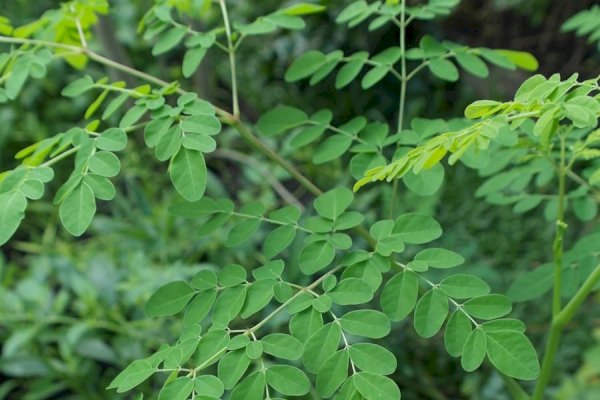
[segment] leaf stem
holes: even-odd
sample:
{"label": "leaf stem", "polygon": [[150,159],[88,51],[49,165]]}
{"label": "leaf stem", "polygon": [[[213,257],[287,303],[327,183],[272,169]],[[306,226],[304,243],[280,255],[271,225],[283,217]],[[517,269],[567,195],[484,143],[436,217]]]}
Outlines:
{"label": "leaf stem", "polygon": [[554,365],[554,361],[559,345],[562,332],[564,326],[557,323],[557,318],[561,313],[561,298],[562,260],[564,245],[564,233],[566,229],[566,224],[564,220],[564,204],[566,193],[566,178],[567,174],[566,157],[566,146],[564,133],[560,131],[560,163],[557,170],[559,184],[558,191],[558,205],[555,236],[553,243],[554,271],[553,297],[552,304],[552,324],[543,359],[541,373],[534,390],[532,400],[540,400],[543,398],[545,389],[550,379]]}
{"label": "leaf stem", "polygon": [[400,34],[400,40],[401,62],[401,80],[400,95],[398,115],[397,134],[402,130],[404,117],[405,103],[407,84],[406,55],[406,42],[405,38],[406,34],[406,29],[405,0],[401,0],[400,28],[399,26]]}
{"label": "leaf stem", "polygon": [[227,40],[227,46],[229,57],[232,91],[233,113],[234,119],[239,119],[240,114],[238,92],[237,83],[236,60],[235,56],[236,48],[233,43],[231,30],[228,13],[225,0],[218,0],[221,8],[224,23]]}

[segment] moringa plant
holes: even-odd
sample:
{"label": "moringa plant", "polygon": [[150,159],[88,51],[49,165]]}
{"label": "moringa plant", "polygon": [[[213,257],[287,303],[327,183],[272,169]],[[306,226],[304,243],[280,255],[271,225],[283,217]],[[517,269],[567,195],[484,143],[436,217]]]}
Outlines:
{"label": "moringa plant", "polygon": [[[294,3],[251,21],[231,20],[227,1],[205,1],[195,12],[220,12],[220,21],[199,31],[181,17],[185,2],[157,1],[140,22],[139,31],[151,43],[155,57],[184,46],[180,80],[171,82],[105,57],[95,50],[91,26],[110,9],[106,0],[74,0],[22,27],[12,27],[9,20],[0,19],[0,41],[9,49],[0,56],[0,102],[16,99],[31,79],[44,77],[49,64],[59,59],[82,71],[92,62],[139,79],[139,87],[99,76],[83,75],[64,88],[61,95],[74,99],[92,93],[96,96],[85,112],[83,124],[29,146],[16,155],[21,165],[0,177],[0,243],[6,243],[20,226],[29,202],[44,197],[45,187],[53,185],[55,165],[73,156],[73,170],[53,195],[62,224],[75,237],[86,233],[97,211],[97,201],[111,201],[116,195],[114,180],[121,171],[119,152],[133,152],[143,144],[162,162],[180,199],[170,206],[172,216],[203,221],[197,234],[221,240],[222,252],[239,247],[257,254],[252,265],[227,264],[199,269],[191,281],[179,280],[162,285],[147,301],[145,315],[156,318],[175,316],[182,326],[176,342],[164,343],[146,358],[135,360],[114,379],[108,388],[128,393],[156,374],[158,399],[271,399],[289,397],[351,399],[400,399],[402,389],[390,376],[397,370],[396,348],[384,339],[397,329],[412,329],[425,339],[442,333],[446,350],[468,372],[478,369],[486,359],[503,377],[508,392],[517,400],[530,397],[516,380],[537,381],[533,398],[542,399],[561,333],[600,278],[597,241],[584,237],[570,252],[563,252],[567,206],[572,198],[575,214],[589,218],[594,186],[600,179],[592,161],[597,155],[598,81],[535,75],[524,82],[512,102],[478,101],[466,108],[465,118],[449,121],[414,118],[409,122],[405,111],[408,86],[414,77],[425,71],[444,81],[457,82],[461,70],[480,78],[488,77],[490,64],[503,69],[535,71],[538,62],[528,53],[500,49],[474,48],[424,35],[412,49],[407,45],[406,28],[415,21],[426,21],[449,14],[458,0],[431,0],[410,6],[404,1],[352,1],[336,14],[335,21],[351,29],[364,23],[369,31],[391,26],[398,31],[398,44],[377,53],[309,50],[292,62],[284,77],[290,83],[306,80],[313,86],[333,75],[336,90],[358,84],[364,91],[389,78],[398,84],[398,113],[377,121],[361,116],[338,122],[330,109],[305,111],[285,104],[265,112],[254,125],[241,112],[237,71],[239,49],[246,42],[284,30],[304,29],[304,18],[327,10],[317,3]],[[553,287],[552,328],[541,369],[524,322],[508,317],[513,307],[508,296],[496,293],[478,276],[452,271],[436,282],[430,270],[450,270],[466,262],[460,254],[435,244],[443,229],[432,216],[421,213],[398,214],[395,207],[404,190],[397,185],[401,178],[407,189],[421,195],[435,194],[444,180],[443,160],[448,153],[450,165],[460,161],[490,177],[475,194],[497,204],[515,204],[515,211],[527,212],[547,200],[547,212],[557,223],[553,265],[535,271],[513,285],[510,295],[520,301],[531,299],[530,281],[540,295]],[[279,207],[268,209],[260,202],[240,202],[232,192],[229,197],[209,197],[206,192],[210,168],[205,159],[220,146],[223,126],[239,135],[285,173],[285,183],[296,182],[315,198],[307,206],[286,190]],[[231,102],[228,107],[216,106],[186,88],[185,79],[195,75],[207,52],[223,52],[229,61]],[[315,170],[341,159],[346,167],[346,178],[321,189],[310,175],[294,165],[294,154],[307,150]],[[388,208],[367,210],[368,199],[391,193],[368,183],[383,180],[394,181]],[[589,180],[577,174],[581,164],[590,170]],[[557,178],[558,196],[546,189]],[[346,186],[356,178],[355,193]],[[413,328],[401,323],[411,316]],[[579,188],[569,191],[567,180]]]}

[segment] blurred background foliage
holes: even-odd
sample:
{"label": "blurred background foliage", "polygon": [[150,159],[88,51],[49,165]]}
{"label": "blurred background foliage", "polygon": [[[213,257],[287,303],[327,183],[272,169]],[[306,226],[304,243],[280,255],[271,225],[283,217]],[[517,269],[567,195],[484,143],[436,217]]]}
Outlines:
{"label": "blurred background foliage", "polygon": [[[259,240],[233,250],[221,248],[224,231],[197,239],[198,221],[173,219],[166,211],[175,194],[164,171],[147,150],[125,153],[116,201],[103,205],[87,237],[73,239],[61,228],[49,195],[33,204],[18,234],[0,250],[0,399],[94,399],[127,398],[104,389],[117,372],[132,360],[141,358],[177,332],[177,321],[145,318],[142,311],[145,299],[164,282],[192,276],[200,264],[221,265],[231,262],[256,266],[260,261]],[[336,120],[345,121],[358,114],[380,121],[394,121],[398,98],[396,85],[384,83],[365,93],[356,84],[338,93],[329,79],[313,87],[303,84],[288,85],[281,78],[292,60],[308,49],[376,52],[397,42],[397,32],[390,28],[368,33],[364,27],[350,30],[334,23],[335,15],[345,5],[343,0],[322,0],[329,12],[309,18],[306,30],[298,32],[279,32],[268,41],[248,39],[240,54],[239,73],[243,114],[251,121],[277,104],[289,104],[313,113],[324,106],[333,109]],[[545,221],[541,209],[517,216],[509,208],[489,204],[473,197],[482,180],[474,171],[459,166],[446,170],[446,185],[434,196],[425,198],[403,191],[398,206],[401,212],[419,210],[433,213],[446,230],[442,245],[465,255],[468,271],[485,278],[495,290],[504,292],[516,275],[548,261],[554,225]],[[594,0],[563,1],[557,0],[466,0],[447,19],[412,24],[407,39],[412,46],[425,34],[474,46],[531,51],[538,59],[544,76],[559,71],[564,78],[578,71],[583,79],[599,74],[600,52],[583,38],[559,31],[566,18],[595,4]],[[441,340],[422,340],[402,323],[391,336],[400,363],[395,377],[406,399],[506,399],[501,378],[487,368],[465,375],[456,361],[447,356]],[[79,74],[66,64],[56,62],[45,79],[30,83],[16,101],[0,105],[0,171],[15,167],[14,153],[30,144],[80,123],[90,98],[67,99],[60,96],[61,89]],[[212,174],[208,191],[211,196],[228,195],[242,203],[257,199],[269,208],[279,201],[271,185],[282,185],[307,205],[312,197],[292,182],[277,183],[284,175],[227,130],[220,137],[220,149],[208,159]],[[509,99],[527,74],[494,70],[485,81],[463,76],[456,84],[441,83],[424,73],[409,86],[407,110],[408,117],[447,118],[460,117],[465,106],[478,98]],[[136,34],[136,26],[152,2],[148,0],[112,0],[112,11],[95,29],[94,47],[109,57],[167,80],[180,79],[181,52],[154,59],[147,44]],[[557,399],[600,399],[600,311],[574,321],[561,349],[555,384]],[[211,52],[187,87],[226,109],[229,105],[228,70],[224,56]],[[325,188],[348,176],[341,161],[318,166],[310,164],[310,154],[293,153],[284,146],[280,150]],[[31,21],[57,4],[57,0],[3,0],[1,12],[18,26]],[[517,306],[516,314],[527,321],[531,338],[539,344],[550,320],[545,296],[540,302]],[[281,7],[282,0],[246,1],[232,1],[232,19],[247,21]],[[365,196],[373,209],[389,206],[381,201],[389,197],[391,186],[382,185]],[[220,15],[209,11],[193,19],[183,11],[181,17],[200,30]],[[129,77],[89,64],[90,74],[132,81]],[[196,16],[204,1],[174,1]],[[587,223],[572,223],[570,232],[585,233],[597,218]],[[57,166],[60,183],[71,166]],[[151,382],[144,389],[152,394]]]}

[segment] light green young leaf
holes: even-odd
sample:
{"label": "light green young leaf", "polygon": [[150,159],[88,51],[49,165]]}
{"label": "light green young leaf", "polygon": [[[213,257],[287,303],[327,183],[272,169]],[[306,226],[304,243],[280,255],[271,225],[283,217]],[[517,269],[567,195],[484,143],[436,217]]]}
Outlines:
{"label": "light green young leaf", "polygon": [[151,317],[174,315],[184,309],[195,293],[194,289],[185,282],[183,281],[175,281],[167,284],[158,289],[149,299],[146,304],[145,309],[145,314]]}
{"label": "light green young leaf", "polygon": [[512,62],[518,67],[527,71],[536,71],[539,66],[537,59],[531,54],[527,52],[510,50],[496,50],[496,52],[502,55],[508,59]]}
{"label": "light green young leaf", "polygon": [[326,10],[326,6],[310,3],[301,2],[293,5],[281,10],[281,12],[287,15],[295,15],[299,16],[311,14],[324,12]]}
{"label": "light green young leaf", "polygon": [[59,216],[64,227],[74,236],[81,236],[87,229],[91,223],[96,212],[96,203],[92,189],[86,183],[82,183],[66,195],[59,208]]}
{"label": "light green young leaf", "polygon": [[476,327],[469,335],[463,347],[461,361],[461,365],[465,371],[469,372],[473,371],[479,367],[485,358],[487,347],[486,335],[482,329]]}
{"label": "light green young leaf", "polygon": [[441,328],[448,313],[448,298],[440,289],[431,289],[425,293],[417,303],[414,314],[414,327],[418,335],[425,338],[433,337]]}
{"label": "light green young leaf", "polygon": [[383,312],[389,317],[391,321],[398,322],[405,318],[414,308],[417,302],[418,290],[418,277],[413,271],[406,271],[395,275],[386,284],[380,296],[380,302]]}
{"label": "light green young leaf", "polygon": [[296,367],[287,365],[276,365],[268,368],[266,372],[266,378],[269,385],[270,386],[282,394],[288,396],[302,396],[309,392],[310,388],[310,383],[304,372]]}
{"label": "light green young leaf", "polygon": [[197,201],[203,196],[206,188],[207,176],[207,170],[203,154],[197,151],[181,148],[172,160],[170,168],[170,177],[178,193],[188,201],[192,202]]}
{"label": "light green young leaf", "polygon": [[396,370],[397,364],[397,360],[393,353],[381,346],[370,343],[356,343],[351,346],[349,350],[351,360],[362,371],[374,373],[380,375],[390,375]]}
{"label": "light green young leaf", "polygon": [[316,382],[316,387],[318,392],[322,398],[328,398],[332,396],[348,377],[348,371],[349,355],[347,350],[339,350],[333,354],[324,362],[317,375]]}
{"label": "light green young leaf", "polygon": [[356,335],[371,338],[381,338],[387,336],[390,331],[390,320],[386,315],[379,311],[366,309],[368,310],[359,310],[351,311],[347,313],[339,319],[339,323],[344,331]]}

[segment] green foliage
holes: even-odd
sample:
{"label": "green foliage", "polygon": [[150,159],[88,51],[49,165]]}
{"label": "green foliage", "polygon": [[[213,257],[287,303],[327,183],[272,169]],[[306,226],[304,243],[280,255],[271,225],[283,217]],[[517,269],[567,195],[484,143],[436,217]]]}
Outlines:
{"label": "green foliage", "polygon": [[566,31],[574,31],[577,36],[588,36],[588,41],[591,43],[597,42],[598,47],[600,50],[600,28],[597,22],[600,15],[600,8],[598,5],[594,5],[589,9],[583,10],[567,19],[561,27],[561,30]]}
{"label": "green foliage", "polygon": [[[401,88],[397,124],[393,129],[381,113],[358,115],[338,124],[331,108],[310,112],[284,104],[263,113],[255,124],[256,136],[240,111],[236,58],[243,42],[282,30],[297,31],[307,26],[303,18],[329,10],[321,4],[297,2],[250,20],[230,19],[227,1],[201,2],[159,1],[144,14],[139,29],[155,57],[181,55],[181,77],[195,78],[203,60],[219,49],[224,51],[230,68],[231,113],[201,98],[178,81],[170,83],[102,56],[87,45],[99,14],[108,13],[108,3],[100,0],[75,0],[50,11],[29,25],[13,28],[9,20],[0,17],[0,42],[13,46],[0,57],[0,103],[13,101],[26,90],[29,78],[43,79],[53,59],[62,59],[79,70],[92,61],[146,81],[140,86],[88,75],[72,80],[60,93],[65,97],[86,104],[85,123],[30,145],[15,155],[21,165],[0,175],[0,244],[9,243],[25,216],[30,200],[40,200],[55,178],[61,181],[53,196],[60,222],[73,237],[86,234],[105,202],[117,203],[121,192],[132,183],[127,167],[138,154],[168,163],[168,175],[145,168],[153,180],[167,175],[176,193],[161,226],[169,243],[168,225],[176,220],[194,231],[185,235],[190,247],[201,246],[193,261],[213,251],[211,262],[192,266],[193,273],[155,280],[143,312],[150,318],[168,317],[169,330],[153,334],[160,341],[125,358],[128,363],[107,387],[119,393],[152,389],[159,399],[217,398],[256,399],[310,395],[338,399],[400,399],[402,386],[397,378],[399,341],[391,339],[403,330],[425,338],[443,337],[444,347],[466,373],[480,369],[485,360],[507,379],[511,392],[524,391],[513,379],[537,381],[533,399],[543,397],[558,339],[552,336],[541,367],[523,321],[509,317],[515,303],[532,300],[553,289],[551,334],[557,336],[598,283],[598,233],[582,237],[567,251],[563,251],[566,210],[585,222],[597,215],[597,201],[591,194],[599,185],[600,100],[598,79],[534,75],[521,84],[512,101],[478,100],[465,109],[465,119],[450,120],[415,118],[404,128],[407,84],[424,69],[441,81],[457,82],[463,71],[479,78],[488,78],[491,67],[536,71],[539,62],[529,53],[500,49],[474,48],[424,35],[413,48],[406,45],[406,31],[410,23],[448,15],[459,1],[435,0],[408,7],[404,1],[353,1],[337,12],[335,22],[353,29],[365,22],[368,30],[399,29],[400,42],[377,53],[309,50],[292,61],[283,77],[288,84],[306,80],[312,87],[330,78],[337,91],[354,84],[366,91],[383,82],[397,82]],[[552,262],[514,280],[507,295],[492,293],[487,281],[460,268],[469,258],[447,248],[440,223],[426,212],[397,212],[398,195],[375,186],[356,194],[346,186],[356,178],[355,191],[374,181],[402,179],[408,189],[421,197],[437,194],[445,179],[444,159],[448,154],[450,166],[460,160],[485,179],[474,195],[496,205],[512,205],[515,213],[529,212],[544,203],[547,218],[557,223]],[[281,168],[264,175],[271,178],[268,202],[255,191],[243,192],[217,171],[219,155],[245,160],[245,155],[228,152],[235,131]],[[15,332],[2,350],[9,355],[38,334],[38,326]],[[574,17],[564,28],[591,33],[588,13]],[[343,164],[343,172],[323,190],[314,183],[328,180],[325,171]],[[308,157],[316,180],[293,165],[297,157]],[[73,167],[65,175],[57,163],[74,155]],[[545,189],[555,178],[558,182],[558,196]],[[110,346],[94,341],[96,357]],[[115,331],[126,319],[119,316],[118,322],[102,326]],[[202,16],[202,24],[189,23],[185,15]],[[293,179],[307,191],[294,190],[287,179]],[[566,178],[572,178],[578,187],[567,191]],[[584,169],[584,178],[575,173],[575,166]],[[571,299],[563,309],[560,297]],[[281,145],[281,152],[271,149],[272,144]]]}

